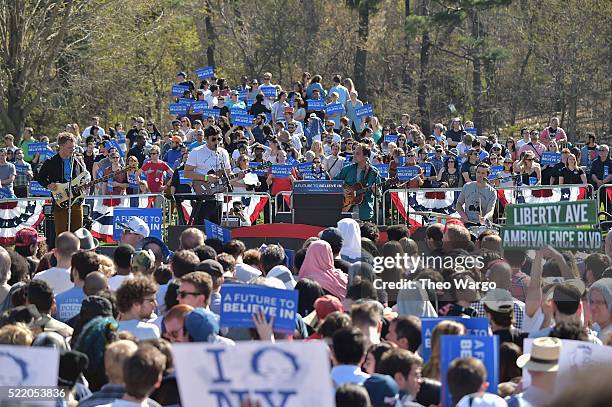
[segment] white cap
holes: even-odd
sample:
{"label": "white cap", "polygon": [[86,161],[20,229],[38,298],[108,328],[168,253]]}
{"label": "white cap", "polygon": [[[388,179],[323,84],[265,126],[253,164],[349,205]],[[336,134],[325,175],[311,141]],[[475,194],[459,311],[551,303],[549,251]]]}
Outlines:
{"label": "white cap", "polygon": [[132,216],[127,223],[118,223],[118,226],[124,229],[130,230],[133,233],[142,235],[145,238],[149,237],[150,231],[148,224],[142,219],[136,216]]}

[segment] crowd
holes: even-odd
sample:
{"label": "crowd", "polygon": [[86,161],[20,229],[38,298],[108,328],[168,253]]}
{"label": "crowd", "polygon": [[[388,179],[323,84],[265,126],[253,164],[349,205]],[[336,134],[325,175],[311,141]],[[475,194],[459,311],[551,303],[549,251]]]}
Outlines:
{"label": "crowd", "polygon": [[[137,116],[126,134],[121,123],[105,130],[96,116],[83,132],[73,123],[64,130],[73,135],[88,171],[96,180],[128,166],[91,193],[117,195],[145,192],[186,193],[192,188],[183,180],[204,146],[213,137],[226,148],[233,172],[247,169],[251,162],[294,165],[288,178],[276,178],[271,170],[235,180],[235,189],[274,193],[291,189],[294,180],[304,178],[302,162],[312,163],[308,176],[326,180],[341,177],[347,162],[386,164],[389,178],[396,176],[402,167],[419,167],[417,175],[404,181],[409,188],[466,187],[457,205],[462,219],[428,225],[423,242],[413,240],[406,225],[390,226],[383,241],[375,222],[345,219],[306,240],[289,264],[282,245],[248,247],[236,238],[224,244],[191,227],[181,233],[179,249],[172,253],[164,242],[151,236],[148,224],[135,216],[121,226],[121,239],[111,258],[97,252],[99,244],[86,228],[58,235],[53,250],[44,251],[45,239],[32,227],[18,230],[14,248],[0,248],[0,344],[55,347],[61,351],[58,384],[70,389],[61,406],[167,406],[182,405],[171,349],[174,343],[203,342],[232,347],[242,341],[323,341],[329,351],[336,406],[440,406],[443,378],[447,383],[453,406],[559,406],[579,393],[581,406],[598,405],[599,398],[610,397],[610,389],[601,384],[610,368],[589,364],[590,386],[555,387],[563,338],[610,346],[612,342],[612,235],[607,236],[603,251],[586,255],[546,247],[528,256],[525,251],[503,250],[500,236],[491,229],[474,237],[465,226],[493,213],[493,205],[485,204],[487,211],[470,209],[470,189],[484,188],[486,178],[495,185],[604,184],[611,180],[609,149],[590,134],[582,149],[572,145],[556,117],[543,129],[521,129],[519,137],[500,142],[497,134],[482,134],[469,122],[454,117],[447,126],[438,122],[428,136],[406,114],[396,123],[361,114],[363,106],[350,79],[336,76],[327,90],[320,76],[307,74],[287,92],[272,83],[272,74],[264,73],[262,83],[245,78],[232,90],[224,79],[203,79],[198,86],[182,72],[176,78],[182,92],[174,102],[185,111],[162,133],[154,122]],[[299,291],[299,303],[294,332],[277,332],[266,315],[253,314],[254,328],[226,328],[220,320],[221,290],[230,282]],[[422,319],[436,317],[487,318],[490,334],[500,337],[498,389],[489,389],[488,372],[478,357],[455,358],[443,377],[441,366],[441,336],[467,334],[464,324],[451,319],[440,322],[431,333],[430,359],[423,358]],[[33,129],[27,127],[16,146],[12,135],[5,135],[5,147],[0,149],[0,176],[4,197],[24,196],[50,152],[33,153],[27,146],[36,142]],[[431,269],[416,260],[421,256],[444,256],[455,260],[478,256],[482,261],[472,267],[439,266]],[[402,281],[449,283],[451,290],[387,284]],[[384,263],[382,272],[374,271],[378,258],[410,257],[411,265]],[[546,152],[561,153],[557,163],[540,163]],[[237,126],[233,122],[246,111],[253,125]],[[534,338],[530,353],[522,351],[525,338]],[[483,282],[494,283],[494,289],[481,289]],[[242,405],[262,405],[249,398]],[[529,372],[530,382],[525,381],[522,368]],[[377,170],[369,175],[386,177]]]}

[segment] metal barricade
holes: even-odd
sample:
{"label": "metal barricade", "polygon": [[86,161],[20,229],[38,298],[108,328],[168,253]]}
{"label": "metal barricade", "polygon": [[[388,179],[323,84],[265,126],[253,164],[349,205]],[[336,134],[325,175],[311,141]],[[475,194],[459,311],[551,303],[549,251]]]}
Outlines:
{"label": "metal barricade", "polygon": [[[392,202],[391,193],[402,193],[406,194],[420,192],[426,193],[429,192],[460,192],[462,188],[401,188],[397,189],[389,189],[383,192],[381,200],[382,212],[382,217],[379,216],[379,226],[384,226],[396,224],[407,223],[411,212],[409,205],[405,205],[404,209],[406,212],[406,218],[403,219],[399,211]],[[389,213],[387,213],[387,200],[390,204]],[[389,215],[389,222],[387,222],[387,215]],[[397,222],[395,221],[397,216]]]}
{"label": "metal barricade", "polygon": [[[271,194],[264,192],[227,192],[223,193],[224,197],[251,197],[255,196],[266,197],[268,201],[266,205],[268,207],[270,215],[272,212],[272,203]],[[230,208],[229,206],[232,201],[232,198],[228,201],[223,203],[222,216],[222,220],[226,220],[229,219],[229,212]]]}
{"label": "metal barricade", "polygon": [[[289,196],[291,202],[292,196],[292,191],[279,191],[274,197],[274,213],[275,217],[278,213],[284,214],[291,213],[291,209],[290,205],[287,205],[285,201],[284,196]],[[279,207],[288,208],[288,210],[284,211],[279,211]],[[278,197],[282,197],[283,199],[280,205],[279,205]]]}

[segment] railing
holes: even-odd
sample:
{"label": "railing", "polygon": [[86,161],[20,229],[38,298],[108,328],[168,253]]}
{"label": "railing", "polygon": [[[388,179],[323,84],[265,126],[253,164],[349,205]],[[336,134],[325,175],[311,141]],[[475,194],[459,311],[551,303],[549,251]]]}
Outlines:
{"label": "railing", "polygon": [[[230,205],[232,201],[231,197],[251,197],[258,196],[267,198],[266,207],[267,205],[270,215],[272,212],[272,203],[271,194],[264,192],[228,192],[223,194],[224,198],[230,197],[229,201],[226,199],[223,204],[222,215],[222,220],[229,220],[229,210],[231,209]],[[248,217],[248,213],[244,215]]]}
{"label": "railing", "polygon": [[[431,192],[460,192],[462,188],[400,188],[396,189],[390,189],[383,192],[381,199],[382,213],[378,217],[378,225],[383,226],[396,224],[407,223],[410,216],[410,212],[411,210],[409,205],[405,205],[406,218],[402,217],[399,211],[392,202],[391,193],[405,194],[407,198],[403,200],[407,202],[408,194],[420,192],[426,193]],[[387,206],[389,203],[390,209],[389,213],[387,213]],[[389,215],[389,222],[387,222],[387,215]],[[397,222],[395,221],[397,216]]]}

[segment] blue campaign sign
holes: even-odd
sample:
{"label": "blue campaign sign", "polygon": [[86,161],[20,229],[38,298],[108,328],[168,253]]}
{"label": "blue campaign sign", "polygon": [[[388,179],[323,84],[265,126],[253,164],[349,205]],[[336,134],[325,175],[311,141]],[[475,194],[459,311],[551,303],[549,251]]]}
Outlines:
{"label": "blue campaign sign", "polygon": [[466,330],[466,335],[483,336],[489,336],[489,323],[487,318],[473,318],[451,317],[442,317],[438,318],[422,318],[422,340],[421,355],[424,361],[427,362],[431,354],[431,335],[434,328],[440,321],[447,320],[451,320],[459,322],[465,326]]}
{"label": "blue campaign sign", "polygon": [[427,177],[431,176],[432,163],[421,163],[417,165],[422,168],[425,175]]}
{"label": "blue campaign sign", "polygon": [[325,110],[326,106],[325,101],[321,99],[308,99],[307,102],[307,109],[311,111],[316,111]]}
{"label": "blue campaign sign", "polygon": [[119,144],[117,140],[111,139],[113,140],[107,141],[106,146],[107,150],[111,148],[115,148],[118,152],[121,157],[124,157],[124,153],[123,150]]}
{"label": "blue campaign sign", "polygon": [[397,176],[400,181],[407,181],[412,179],[416,177],[419,173],[419,167],[417,166],[398,166],[397,169]]}
{"label": "blue campaign sign", "polygon": [[247,99],[245,100],[245,104],[247,108],[247,109],[251,107],[255,102],[257,100],[253,99]]}
{"label": "blue campaign sign", "polygon": [[497,178],[504,168],[503,166],[492,166],[491,169],[491,173],[488,178],[491,179]]}
{"label": "blue campaign sign", "polygon": [[30,184],[30,195],[35,196],[51,196],[51,191],[43,187],[42,186],[38,181],[32,181]]}
{"label": "blue campaign sign", "polygon": [[225,244],[231,240],[231,231],[216,224],[208,220],[205,220],[205,232],[207,237],[219,240]]}
{"label": "blue campaign sign", "polygon": [[208,66],[206,67],[200,68],[195,71],[197,75],[198,79],[203,79],[208,78],[214,76],[214,67],[212,66]]}
{"label": "blue campaign sign", "polygon": [[246,114],[247,115],[242,115],[232,116],[232,118],[234,125],[248,127],[253,125],[254,116]]}
{"label": "blue campaign sign", "polygon": [[473,135],[476,136],[477,134],[477,129],[475,128],[465,128],[464,130],[468,133]]}
{"label": "blue campaign sign", "polygon": [[295,159],[291,154],[290,156],[288,156],[286,161],[289,166],[294,167],[298,164],[299,164],[299,161]]}
{"label": "blue campaign sign", "polygon": [[191,105],[191,106],[193,113],[203,113],[205,109],[209,108],[208,107],[208,103],[205,101],[194,101]]}
{"label": "blue campaign sign", "polygon": [[179,98],[178,101],[178,103],[183,104],[189,107],[190,106],[195,102],[195,100],[190,98]]}
{"label": "blue campaign sign", "polygon": [[303,163],[299,163],[295,166],[300,174],[311,171],[313,166],[312,162],[305,162]]}
{"label": "blue campaign sign", "polygon": [[40,142],[34,142],[36,143],[32,143],[28,144],[28,155],[32,155],[40,153],[47,153],[48,148],[49,150],[48,143]]}
{"label": "blue campaign sign", "polygon": [[397,135],[393,135],[389,134],[384,136],[384,142],[391,143],[391,142],[396,143],[398,139],[399,136]]}
{"label": "blue campaign sign", "polygon": [[211,116],[217,119],[220,117],[220,109],[207,108],[202,110],[204,111],[202,112],[204,117],[209,117]]}
{"label": "blue campaign sign", "polygon": [[[261,169],[253,171],[257,176],[267,176],[268,172],[268,170],[266,169]],[[262,164],[258,162],[249,162],[249,167],[252,168],[256,168]]]}
{"label": "blue campaign sign", "polygon": [[26,164],[15,164],[16,173],[22,175],[20,174],[25,174],[26,172],[30,170],[30,166]]}
{"label": "blue campaign sign", "polygon": [[179,183],[182,185],[191,185],[192,183],[192,179],[184,176],[184,170],[179,170]]}
{"label": "blue campaign sign", "polygon": [[453,360],[458,358],[473,357],[481,360],[487,371],[487,380],[489,384],[487,391],[497,395],[497,388],[499,381],[499,336],[464,336],[442,335],[440,344],[441,348],[440,373],[442,381],[442,406],[445,407],[455,405],[458,400],[451,400],[451,396],[446,379],[448,369]]}
{"label": "blue campaign sign", "polygon": [[540,161],[540,165],[555,165],[560,162],[561,162],[561,153],[549,152],[544,152],[542,156]]}
{"label": "blue campaign sign", "polygon": [[162,238],[161,232],[162,220],[162,208],[117,208],[119,207],[113,209],[113,239],[120,242],[122,230],[118,225],[118,223],[126,223],[134,216],[143,219],[149,227],[150,232],[149,236],[156,237],[160,239]]}
{"label": "blue campaign sign", "polygon": [[399,157],[398,158],[398,166],[405,166],[406,162],[406,158],[405,156],[401,156]]}
{"label": "blue campaign sign", "polygon": [[0,199],[10,199],[15,198],[15,196],[8,187],[0,187]]}
{"label": "blue campaign sign", "polygon": [[327,114],[334,114],[339,113],[344,111],[344,108],[342,104],[340,103],[336,103],[330,104],[332,103],[325,105],[325,110]]}
{"label": "blue campaign sign", "polygon": [[240,90],[238,93],[238,99],[242,101],[246,101],[248,98],[249,91],[247,90]]}
{"label": "blue campaign sign", "polygon": [[190,90],[189,86],[185,85],[173,85],[171,91],[172,96],[183,96],[184,93]]}
{"label": "blue campaign sign", "polygon": [[357,117],[372,116],[373,116],[373,108],[371,104],[366,104],[361,107],[356,109],[355,112]]}
{"label": "blue campaign sign", "polygon": [[233,116],[244,115],[248,115],[248,113],[247,109],[240,106],[232,106],[232,107],[230,110],[230,114]]}
{"label": "blue campaign sign", "polygon": [[343,181],[339,180],[303,180],[294,182],[293,190],[293,194],[310,194],[314,193],[321,194],[339,194],[343,193]]}
{"label": "blue campaign sign", "polygon": [[184,104],[178,103],[171,103],[173,104],[169,104],[169,113],[172,115],[183,115],[187,113],[187,110],[188,106]]}
{"label": "blue campaign sign", "polygon": [[259,88],[264,96],[267,97],[272,98],[276,98],[277,96],[277,88],[274,86],[260,86]]}
{"label": "blue campaign sign", "polygon": [[272,117],[271,113],[267,113],[266,111],[265,115],[266,113],[266,123],[271,123],[272,121]]}
{"label": "blue campaign sign", "polygon": [[535,186],[537,183],[537,177],[529,177],[529,186]]}
{"label": "blue campaign sign", "polygon": [[294,250],[283,248],[285,253],[286,259],[285,264],[288,269],[293,270],[295,255],[295,250]]}
{"label": "blue campaign sign", "polygon": [[292,170],[293,166],[291,165],[273,165],[272,168],[272,176],[275,178],[287,178],[292,174]]}
{"label": "blue campaign sign", "polygon": [[389,176],[389,165],[387,164],[374,164],[373,167],[377,168],[382,179],[383,178],[388,178]]}
{"label": "blue campaign sign", "polygon": [[131,173],[133,174],[128,174],[128,187],[134,190],[138,190],[138,181],[135,173]]}
{"label": "blue campaign sign", "polygon": [[298,301],[298,291],[272,288],[250,284],[222,284],[221,293],[220,325],[224,327],[231,327],[254,328],[253,313],[263,312],[268,319],[274,317],[273,330],[283,332],[294,332]]}

